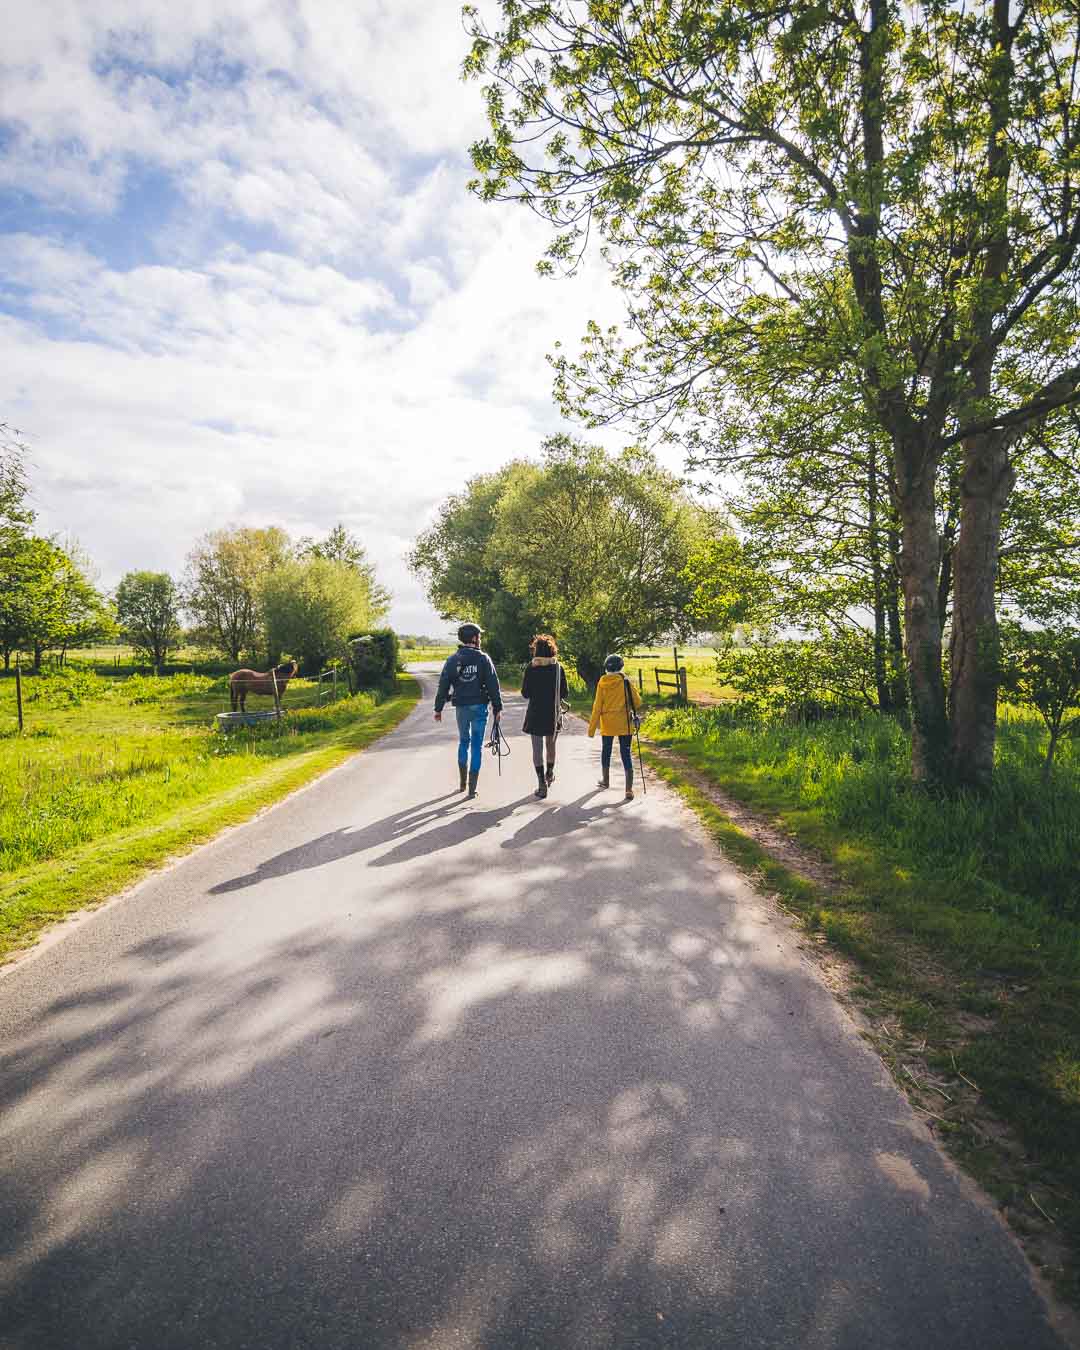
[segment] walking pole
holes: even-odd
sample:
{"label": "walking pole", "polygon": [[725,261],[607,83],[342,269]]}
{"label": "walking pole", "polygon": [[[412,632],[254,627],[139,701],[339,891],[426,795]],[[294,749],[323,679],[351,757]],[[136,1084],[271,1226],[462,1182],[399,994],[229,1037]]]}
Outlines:
{"label": "walking pole", "polygon": [[647,794],[647,788],[640,742],[640,721],[633,709],[629,682],[624,674],[624,698],[626,706],[628,726],[633,726],[636,737],[639,760],[639,765],[643,796]]}

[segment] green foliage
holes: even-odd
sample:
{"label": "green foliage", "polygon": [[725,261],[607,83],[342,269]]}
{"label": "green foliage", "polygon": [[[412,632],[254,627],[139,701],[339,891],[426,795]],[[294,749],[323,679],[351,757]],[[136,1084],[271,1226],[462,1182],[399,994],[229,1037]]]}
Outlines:
{"label": "green foliage", "polygon": [[723,533],[718,530],[696,539],[683,572],[689,593],[687,615],[697,632],[707,631],[719,637],[731,634],[737,627],[758,624],[773,617],[776,583],[751,550],[733,533]]}
{"label": "green foliage", "polygon": [[421,532],[407,558],[411,569],[424,582],[430,601],[443,618],[459,623],[470,619],[484,627],[484,646],[496,661],[522,659],[531,636],[542,626],[537,616],[530,614],[524,602],[508,590],[491,546],[497,526],[499,504],[515,480],[531,471],[527,460],[512,460],[497,471],[470,478],[462,492],[445,499],[433,524]]}
{"label": "green foliage", "polygon": [[351,568],[364,578],[369,588],[369,602],[372,620],[381,619],[388,610],[391,599],[390,592],[378,584],[374,565],[369,562],[366,551],[360,541],[339,523],[332,528],[325,540],[317,541],[310,539],[301,540],[297,547],[297,555],[303,558],[316,557],[343,564]]}
{"label": "green foliage", "polygon": [[740,696],[740,706],[747,712],[768,717],[784,716],[795,721],[814,721],[820,717],[871,709],[876,706],[871,635],[852,628],[818,640],[777,639],[768,633],[757,633],[746,646],[726,645],[717,652],[717,679]]}
{"label": "green foliage", "polygon": [[107,635],[116,629],[108,604],[87,579],[73,554],[51,540],[13,530],[0,531],[0,647],[7,662],[14,649],[32,650],[36,668],[45,649],[68,646],[71,642]]}
{"label": "green foliage", "polygon": [[646,643],[665,633],[687,633],[692,623],[687,610],[692,595],[688,561],[715,525],[710,515],[687,498],[678,479],[661,469],[653,455],[635,448],[616,456],[563,436],[547,441],[542,463],[515,477],[499,504],[497,527],[490,546],[508,588],[530,612],[544,616],[543,627],[556,633],[561,648],[588,682],[595,683],[607,653]]}
{"label": "green foliage", "polygon": [[114,684],[92,671],[77,667],[65,667],[52,671],[44,670],[25,681],[23,699],[28,707],[39,706],[52,709],[79,707],[85,702],[99,700],[112,690]]}
{"label": "green foliage", "polygon": [[[993,594],[998,512],[1041,429],[1079,396],[1080,352],[1077,291],[1080,203],[1073,189],[1080,35],[1068,12],[1049,7],[872,6],[856,21],[843,9],[656,0],[633,5],[500,2],[493,27],[471,6],[466,77],[484,78],[490,135],[471,147],[480,197],[518,201],[547,216],[555,230],[544,270],[573,269],[583,249],[598,241],[627,300],[632,336],[590,323],[577,360],[556,357],[556,394],[566,411],[595,426],[626,418],[641,432],[681,438],[691,462],[744,477],[758,540],[771,551],[783,603],[813,608],[812,631],[856,626],[872,607],[878,704],[898,704],[905,692],[895,670],[902,638],[908,648],[918,774],[934,779],[948,760],[933,743],[947,732],[941,635],[950,598],[969,609],[954,628],[953,740],[970,746],[972,727],[992,726],[993,681],[967,684],[966,636],[994,622],[981,597]],[[1034,578],[1060,544],[1065,498],[1032,490],[1015,516],[1008,586]],[[920,622],[900,633],[899,588]],[[975,504],[989,495],[996,510],[982,515]]]}
{"label": "green foliage", "polygon": [[192,548],[187,557],[184,585],[184,605],[195,621],[197,633],[213,648],[222,652],[233,662],[238,662],[244,653],[253,653],[264,637],[259,597],[261,579],[289,558],[292,549],[286,532],[276,526],[263,529],[249,528],[223,529],[209,532]]}
{"label": "green foliage", "polygon": [[616,456],[564,436],[546,441],[541,462],[513,461],[497,473],[470,480],[464,493],[445,502],[436,523],[420,536],[410,556],[411,567],[425,580],[432,602],[448,617],[476,617],[485,629],[485,646],[497,660],[523,661],[530,638],[538,631],[555,631],[562,650],[586,680],[595,682],[607,652],[632,648],[666,633],[685,633],[693,624],[688,608],[697,582],[689,560],[719,525],[709,513],[692,503],[676,477],[663,471],[652,454],[635,448]]}
{"label": "green foliage", "polygon": [[16,430],[5,423],[0,422],[0,547],[6,531],[25,531],[33,521],[33,513],[26,503],[29,487],[25,467],[26,448]]}
{"label": "green foliage", "polygon": [[358,689],[390,688],[395,680],[399,665],[399,649],[397,636],[392,629],[383,628],[350,635],[347,640],[350,663]]}
{"label": "green foliage", "polygon": [[126,640],[159,670],[170,651],[180,639],[179,596],[175,585],[169,574],[146,571],[132,571],[124,575],[117,587],[115,597],[117,619]]}
{"label": "green foliage", "polygon": [[[317,674],[331,659],[343,659],[346,655],[345,641],[348,634],[359,632],[370,626],[374,614],[370,579],[348,564],[314,556],[284,563],[263,575],[260,594],[270,650],[290,653],[300,660],[305,673]],[[375,611],[381,610],[381,602],[377,596],[374,602]]]}
{"label": "green foliage", "polygon": [[1016,624],[1003,625],[1003,687],[1015,702],[1035,709],[1047,727],[1049,739],[1044,765],[1044,777],[1049,780],[1061,738],[1080,733],[1080,629],[1052,629],[1026,630]]}
{"label": "green foliage", "polygon": [[1080,466],[1080,420],[1075,412],[1048,419],[1023,441],[1013,461],[1017,479],[1004,516],[998,589],[1008,611],[1040,625],[1080,624]]}

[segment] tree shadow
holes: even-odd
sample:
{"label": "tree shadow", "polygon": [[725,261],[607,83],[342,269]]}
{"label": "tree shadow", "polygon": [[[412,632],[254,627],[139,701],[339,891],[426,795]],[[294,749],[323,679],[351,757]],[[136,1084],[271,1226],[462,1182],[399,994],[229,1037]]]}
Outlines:
{"label": "tree shadow", "polygon": [[[974,1209],[926,1139],[918,1138],[879,1066],[841,1030],[842,1017],[807,966],[777,956],[777,937],[735,882],[718,876],[685,831],[643,815],[617,852],[588,822],[587,797],[532,818],[519,833],[566,812],[557,848],[531,850],[447,884],[443,860],[415,854],[367,897],[325,901],[317,913],[231,945],[207,915],[170,938],[131,942],[125,960],[83,975],[63,999],[37,999],[24,971],[19,1009],[0,1052],[0,1155],[14,1163],[0,1173],[0,1291],[7,1348],[228,1345],[411,1348],[800,1346],[809,1350],[1053,1346],[1016,1254],[992,1217]],[[380,822],[384,837],[411,847],[406,812]]]}

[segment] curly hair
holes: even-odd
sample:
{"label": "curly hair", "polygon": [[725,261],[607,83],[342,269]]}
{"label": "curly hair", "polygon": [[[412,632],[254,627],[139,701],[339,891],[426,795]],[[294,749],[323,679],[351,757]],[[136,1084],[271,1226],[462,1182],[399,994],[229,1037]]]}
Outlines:
{"label": "curly hair", "polygon": [[553,635],[545,632],[534,636],[530,644],[529,649],[531,657],[556,657],[558,653],[557,643]]}

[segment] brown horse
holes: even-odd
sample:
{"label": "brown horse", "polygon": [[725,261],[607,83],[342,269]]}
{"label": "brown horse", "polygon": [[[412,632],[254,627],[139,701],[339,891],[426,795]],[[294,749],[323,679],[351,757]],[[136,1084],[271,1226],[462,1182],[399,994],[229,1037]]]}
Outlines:
{"label": "brown horse", "polygon": [[232,710],[245,711],[245,699],[250,694],[261,694],[273,697],[276,691],[279,698],[283,695],[289,680],[297,674],[298,666],[296,660],[276,666],[272,671],[263,673],[248,669],[242,669],[232,672],[229,677],[230,702]]}

